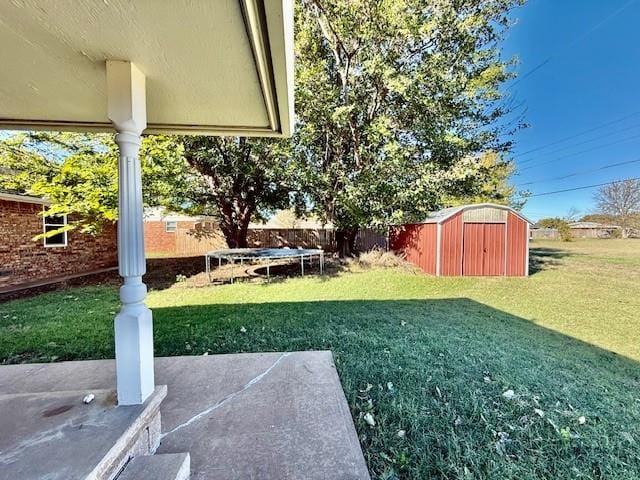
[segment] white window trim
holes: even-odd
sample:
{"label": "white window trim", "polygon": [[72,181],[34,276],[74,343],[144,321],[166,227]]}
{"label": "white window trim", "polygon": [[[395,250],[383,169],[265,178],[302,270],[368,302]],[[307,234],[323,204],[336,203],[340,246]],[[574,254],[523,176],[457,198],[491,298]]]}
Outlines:
{"label": "white window trim", "polygon": [[[178,224],[178,222],[174,220],[165,220],[165,232],[168,233],[176,233]],[[168,229],[168,224],[171,223],[175,224],[175,228],[171,230]]]}
{"label": "white window trim", "polygon": [[[64,243],[56,244],[52,244],[48,245],[46,236],[43,239],[43,246],[46,248],[64,248],[68,246],[68,231],[61,232],[64,236]],[[47,234],[46,233],[46,226],[56,226],[58,227],[67,226],[67,214],[62,215],[63,219],[63,225],[59,225],[47,224],[46,221],[47,216],[43,216],[43,233]]]}

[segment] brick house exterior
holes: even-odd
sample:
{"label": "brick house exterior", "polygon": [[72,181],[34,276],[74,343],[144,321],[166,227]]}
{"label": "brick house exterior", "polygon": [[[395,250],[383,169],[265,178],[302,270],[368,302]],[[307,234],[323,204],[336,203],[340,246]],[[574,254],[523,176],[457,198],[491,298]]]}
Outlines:
{"label": "brick house exterior", "polygon": [[43,207],[47,202],[38,198],[0,192],[0,232],[4,240],[0,245],[0,291],[17,287],[95,272],[117,266],[117,237],[115,224],[105,225],[102,232],[96,236],[89,235],[74,231],[67,232],[64,245],[56,246],[46,246],[43,239],[32,241],[33,237],[44,232],[44,224],[42,214]]}
{"label": "brick house exterior", "polygon": [[145,253],[152,255],[167,255],[176,256],[199,255],[211,250],[226,248],[226,243],[215,218],[208,216],[192,216],[167,212],[161,207],[151,207],[144,210],[144,231]]}
{"label": "brick house exterior", "polygon": [[153,254],[172,254],[177,252],[177,241],[178,231],[193,230],[197,222],[193,220],[185,220],[175,221],[175,230],[168,230],[167,220],[145,220],[144,225],[145,252]]}

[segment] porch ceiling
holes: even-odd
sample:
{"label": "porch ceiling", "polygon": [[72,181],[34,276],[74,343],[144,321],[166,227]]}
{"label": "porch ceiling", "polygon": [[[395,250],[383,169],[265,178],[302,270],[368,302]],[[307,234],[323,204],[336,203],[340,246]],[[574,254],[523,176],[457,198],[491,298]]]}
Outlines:
{"label": "porch ceiling", "polygon": [[36,128],[60,130],[114,131],[107,114],[106,60],[127,60],[135,64],[146,76],[148,133],[189,133],[274,136],[290,134],[293,120],[293,8],[290,0],[175,0],[168,2],[153,0],[19,0],[0,3],[0,96],[0,129]]}

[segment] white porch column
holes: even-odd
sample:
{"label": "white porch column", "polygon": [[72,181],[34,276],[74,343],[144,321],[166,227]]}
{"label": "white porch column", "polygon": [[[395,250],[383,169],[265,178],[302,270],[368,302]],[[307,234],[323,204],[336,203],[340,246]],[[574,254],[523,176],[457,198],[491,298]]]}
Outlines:
{"label": "white porch column", "polygon": [[119,272],[125,281],[120,289],[121,309],[115,319],[115,340],[118,405],[134,405],[143,403],[154,390],[154,370],[152,312],[144,303],[147,291],[146,285],[141,281],[146,269],[144,250],[142,188],[139,152],[142,131],[146,128],[145,76],[130,62],[120,61],[107,61],[108,115],[117,130],[116,141],[119,147],[119,160],[118,164],[119,190],[118,248]]}

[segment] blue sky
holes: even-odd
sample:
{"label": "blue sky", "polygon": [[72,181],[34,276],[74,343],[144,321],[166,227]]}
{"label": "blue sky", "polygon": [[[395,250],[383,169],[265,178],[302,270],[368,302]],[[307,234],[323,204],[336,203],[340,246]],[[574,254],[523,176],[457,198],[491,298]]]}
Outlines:
{"label": "blue sky", "polygon": [[[534,194],[606,182],[629,177],[640,177],[640,162],[592,171],[607,165],[640,159],[640,4],[639,0],[530,0],[527,4],[513,13],[518,22],[508,33],[503,50],[506,57],[517,56],[520,63],[516,68],[521,78],[507,87],[517,102],[522,102],[529,127],[517,133],[515,139],[514,160],[520,173],[512,179],[521,189],[528,189]],[[534,220],[548,216],[564,216],[572,207],[584,214],[595,210],[593,196],[596,188],[546,196],[531,197],[523,212]],[[563,179],[555,178],[575,174],[579,174]],[[579,135],[570,140],[562,140],[575,135]]]}

